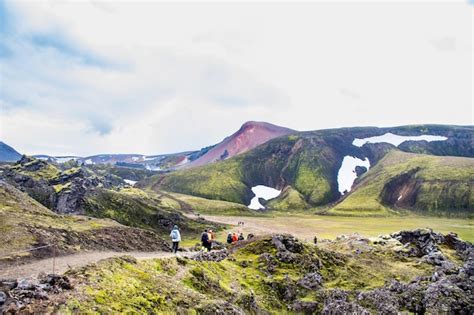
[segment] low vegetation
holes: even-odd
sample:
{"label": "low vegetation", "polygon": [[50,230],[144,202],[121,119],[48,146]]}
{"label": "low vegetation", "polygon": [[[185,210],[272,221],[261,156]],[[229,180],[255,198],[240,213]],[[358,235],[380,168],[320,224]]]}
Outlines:
{"label": "low vegetation", "polygon": [[[81,313],[93,310],[99,313],[186,313],[191,310],[199,314],[222,313],[230,314],[283,313],[324,313],[339,312],[348,313],[418,312],[437,313],[443,311],[465,311],[469,309],[468,290],[465,286],[469,281],[460,268],[468,262],[465,256],[473,247],[452,235],[445,236],[426,230],[407,231],[378,238],[368,239],[353,235],[317,245],[303,243],[289,235],[273,235],[242,242],[226,251],[198,255],[193,259],[179,257],[159,260],[138,261],[131,257],[112,258],[97,264],[73,270],[66,274],[75,284],[75,291],[64,293],[57,304],[49,309],[65,313]],[[439,275],[440,270],[450,270],[451,276]]]}

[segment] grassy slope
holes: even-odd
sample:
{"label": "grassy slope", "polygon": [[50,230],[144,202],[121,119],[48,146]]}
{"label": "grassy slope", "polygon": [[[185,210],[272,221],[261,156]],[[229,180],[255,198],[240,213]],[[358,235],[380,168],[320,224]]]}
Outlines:
{"label": "grassy slope", "polygon": [[[188,170],[182,170],[171,173],[168,175],[158,175],[151,178],[143,183],[144,187],[164,189],[163,190],[198,196],[204,198],[222,200],[239,203],[244,203],[245,196],[250,196],[251,192],[242,181],[241,164],[241,157],[209,165]],[[157,180],[159,183],[158,187],[155,187]]]}
{"label": "grassy slope", "polygon": [[120,225],[115,222],[108,220],[95,219],[78,216],[69,216],[58,215],[45,207],[25,194],[7,184],[0,183],[0,233],[3,239],[0,243],[0,252],[7,253],[28,248],[34,245],[37,241],[35,237],[27,227],[30,226],[41,229],[59,229],[74,232],[82,232],[107,227],[115,227]]}
{"label": "grassy slope", "polygon": [[92,216],[102,218],[110,218],[128,226],[150,229],[159,234],[168,237],[169,232],[176,223],[179,226],[183,235],[198,235],[205,227],[211,227],[218,229],[218,225],[209,222],[190,219],[182,215],[175,207],[172,200],[164,199],[152,193],[148,193],[142,190],[135,188],[123,188],[118,191],[102,189],[98,189],[88,194],[86,206],[86,213]]}
{"label": "grassy slope", "polygon": [[360,254],[354,254],[355,248],[348,250],[345,243],[337,243],[326,249],[318,248],[309,244],[304,244],[300,253],[293,255],[294,263],[285,263],[275,259],[275,268],[269,272],[267,263],[259,256],[265,254],[275,258],[277,250],[272,244],[270,238],[263,238],[237,250],[230,259],[219,262],[199,262],[177,258],[162,260],[137,261],[127,258],[110,259],[99,264],[71,272],[69,276],[80,280],[75,296],[67,298],[67,304],[61,308],[62,312],[82,312],[93,309],[101,313],[136,312],[142,313],[185,312],[193,310],[199,313],[205,310],[212,313],[212,304],[223,304],[226,300],[250,313],[288,313],[285,291],[287,287],[297,288],[296,282],[311,270],[311,265],[320,262],[324,286],[322,290],[297,289],[296,297],[299,301],[316,302],[322,307],[325,290],[331,290],[335,288],[349,290],[367,290],[383,286],[389,280],[395,278],[403,282],[408,282],[418,276],[429,275],[434,267],[422,262],[417,258],[409,257],[401,260],[396,257],[391,249],[386,249],[373,245],[376,250],[364,251]]}
{"label": "grassy slope", "polygon": [[[357,185],[345,199],[327,212],[329,214],[352,215],[389,215],[394,213],[389,206],[385,205],[381,197],[383,189],[388,182],[399,175],[407,173],[411,171],[416,172],[415,180],[421,183],[413,209],[421,209],[422,214],[440,214],[448,212],[452,214],[472,213],[474,206],[474,194],[472,190],[474,174],[474,159],[458,157],[442,157],[407,153],[394,150],[362,177]],[[454,201],[454,207],[452,206],[450,201]]]}
{"label": "grassy slope", "polygon": [[238,215],[254,215],[258,214],[258,213],[241,204],[225,201],[208,199],[194,196],[176,193],[170,193],[170,195],[179,200],[187,204],[196,212],[206,214],[215,214]]}

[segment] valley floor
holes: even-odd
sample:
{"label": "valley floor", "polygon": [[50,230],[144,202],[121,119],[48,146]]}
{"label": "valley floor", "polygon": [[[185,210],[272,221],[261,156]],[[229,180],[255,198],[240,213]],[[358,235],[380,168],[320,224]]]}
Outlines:
{"label": "valley floor", "polygon": [[[407,216],[397,217],[352,217],[330,216],[303,214],[297,214],[287,215],[277,214],[273,216],[257,217],[202,215],[207,220],[236,226],[229,231],[241,231],[246,236],[249,232],[257,235],[273,233],[289,233],[304,241],[312,241],[315,235],[320,239],[333,239],[342,234],[350,234],[356,232],[367,237],[372,237],[384,234],[388,234],[402,230],[411,230],[419,228],[430,228],[441,233],[455,232],[464,240],[474,242],[474,220],[470,219],[456,219],[436,217]],[[219,240],[224,241],[226,234],[229,230],[221,232],[218,236]],[[241,221],[245,222],[243,228],[237,225]]]}

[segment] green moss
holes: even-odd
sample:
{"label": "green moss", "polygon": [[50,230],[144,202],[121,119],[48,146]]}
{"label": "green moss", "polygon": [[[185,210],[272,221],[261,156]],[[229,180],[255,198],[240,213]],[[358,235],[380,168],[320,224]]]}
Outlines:
{"label": "green moss", "polygon": [[266,206],[267,209],[278,210],[293,210],[291,211],[307,209],[309,207],[308,203],[304,199],[304,198],[298,191],[294,189],[290,186],[288,186],[282,192],[279,197],[276,198],[269,201]]}
{"label": "green moss", "polygon": [[71,186],[71,182],[66,182],[68,183],[62,184],[53,185],[54,191],[57,193],[63,192],[62,191],[67,189]]}
{"label": "green moss", "polygon": [[385,205],[382,194],[390,181],[404,174],[414,173],[414,181],[418,182],[419,187],[416,193],[416,199],[411,208],[426,214],[435,214],[464,215],[470,212],[473,206],[473,185],[469,184],[474,175],[474,159],[455,157],[440,157],[400,152],[395,150],[390,153],[361,178],[360,182],[350,194],[326,214],[349,215],[376,215],[383,216],[397,214]]}
{"label": "green moss", "polygon": [[213,199],[222,200],[239,203],[245,203],[245,197],[249,195],[249,190],[246,185],[241,182],[240,159],[231,159],[202,167],[186,170],[174,172],[166,176],[162,179],[156,179],[161,181],[160,187],[164,190],[197,196],[209,199]]}
{"label": "green moss", "polygon": [[298,169],[295,182],[295,188],[308,198],[308,199],[311,204],[318,205],[323,204],[329,201],[331,194],[331,189],[330,184],[326,178],[323,175],[320,169],[311,169],[308,165],[302,164]]}
{"label": "green moss", "polygon": [[[231,258],[218,262],[214,262],[172,259],[137,261],[127,257],[109,259],[98,264],[86,267],[70,273],[69,276],[79,280],[75,299],[68,300],[66,310],[78,312],[94,309],[103,313],[126,312],[137,313],[155,313],[178,312],[182,310],[202,309],[216,303],[228,302],[241,307],[247,312],[292,313],[288,309],[285,299],[287,287],[292,287],[296,295],[296,300],[322,302],[324,291],[336,288],[346,290],[368,290],[384,286],[392,278],[406,283],[419,276],[429,275],[434,268],[416,258],[398,259],[389,248],[374,247],[373,250],[355,254],[354,249],[343,242],[330,243],[335,249],[320,248],[304,243],[302,252],[295,254],[293,263],[284,263],[276,259],[276,267],[269,273],[265,261],[258,258],[264,252],[276,258],[275,246],[271,243],[271,238],[264,238],[253,242],[235,251]],[[321,271],[323,278],[323,288],[319,290],[308,290],[298,286],[296,282],[309,272],[307,261],[321,262]]]}
{"label": "green moss", "polygon": [[162,205],[160,197],[153,194],[149,194],[139,189],[133,188],[126,188],[119,191],[115,191],[104,189],[96,189],[93,194],[88,194],[87,202],[85,208],[88,215],[101,218],[110,218],[122,224],[129,226],[148,229],[152,229],[159,234],[168,237],[170,231],[173,225],[177,224],[181,230],[184,237],[190,235],[194,236],[207,227],[212,227],[216,230],[220,229],[219,225],[190,219],[173,209]]}

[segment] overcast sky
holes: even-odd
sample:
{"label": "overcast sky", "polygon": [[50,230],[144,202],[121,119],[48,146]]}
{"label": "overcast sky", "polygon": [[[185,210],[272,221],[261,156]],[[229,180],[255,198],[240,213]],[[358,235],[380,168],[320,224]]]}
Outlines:
{"label": "overcast sky", "polygon": [[55,1],[41,2],[0,1],[0,139],[25,154],[88,155],[102,153],[133,153],[154,154],[196,149],[218,142],[249,120],[266,121],[299,130],[308,130],[348,126],[387,126],[420,123],[473,125],[472,74],[472,7],[465,2],[440,4],[419,3],[415,4],[390,2],[271,4],[172,4],[145,2]]}

